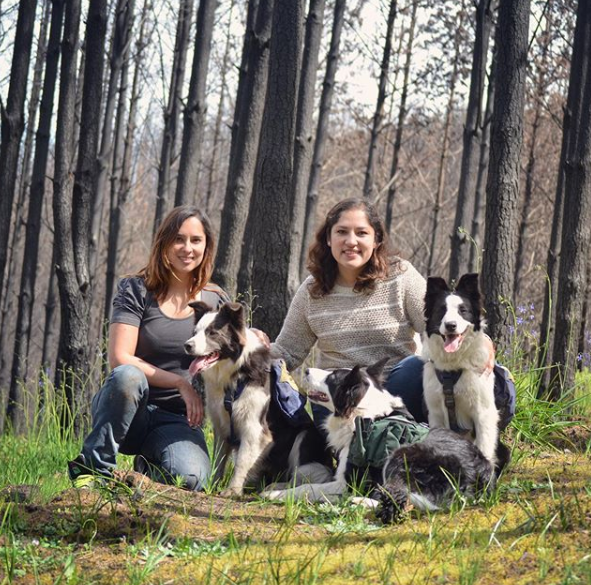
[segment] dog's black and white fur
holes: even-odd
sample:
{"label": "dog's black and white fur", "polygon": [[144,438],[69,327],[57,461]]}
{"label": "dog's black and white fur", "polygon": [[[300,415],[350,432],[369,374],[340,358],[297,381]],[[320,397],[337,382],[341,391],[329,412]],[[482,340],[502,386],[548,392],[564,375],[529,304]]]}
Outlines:
{"label": "dog's black and white fur", "polygon": [[490,359],[490,344],[484,332],[485,324],[482,318],[482,303],[477,274],[463,275],[453,291],[442,277],[428,277],[425,305],[426,331],[424,335],[422,356],[425,362],[423,380],[425,402],[428,410],[428,421],[431,428],[451,428],[449,411],[445,403],[443,387],[440,381],[441,372],[462,371],[453,388],[457,425],[468,433],[482,453],[494,465],[504,466],[509,452],[499,441],[499,413],[495,405],[494,388],[494,374],[485,372],[486,366]]}
{"label": "dog's black and white fur", "polygon": [[294,488],[285,490],[266,490],[262,495],[272,500],[305,499],[312,501],[330,500],[345,493],[347,489],[347,463],[350,446],[355,430],[355,420],[357,416],[374,419],[389,415],[392,411],[405,409],[402,400],[381,388],[381,376],[385,359],[372,366],[363,369],[357,366],[352,369],[338,369],[331,372],[315,368],[307,369],[305,373],[305,383],[308,389],[307,393],[309,401],[326,407],[330,412],[324,423],[328,444],[333,450],[337,459],[337,468],[332,480],[326,483],[303,484]]}
{"label": "dog's black and white fur", "polygon": [[384,467],[382,485],[377,491],[380,504],[376,514],[385,524],[398,521],[409,504],[421,510],[436,510],[446,505],[457,492],[469,497],[481,494],[494,484],[494,474],[492,465],[472,442],[453,431],[441,428],[431,429],[423,440],[417,443],[402,446],[391,454]]}
{"label": "dog's black and white fur", "polygon": [[[438,429],[430,432],[421,442],[403,446],[391,453],[377,482],[371,498],[354,498],[353,502],[369,507],[379,507],[377,514],[385,523],[397,520],[407,505],[411,504],[422,510],[436,510],[446,503],[457,490],[467,495],[477,493],[493,481],[492,465],[470,441],[449,430]],[[301,485],[292,489],[265,491],[262,495],[274,500],[297,499],[305,498],[311,501],[331,500],[347,491],[348,472],[347,461],[355,429],[354,419],[358,416],[375,419],[406,410],[401,399],[384,390],[381,385],[381,377],[384,360],[368,368],[339,369],[331,372],[318,369],[307,369],[305,378],[308,388],[308,398],[313,402],[327,407],[331,412],[325,423],[329,444],[337,454],[338,464],[334,478],[328,483]]]}
{"label": "dog's black and white fur", "polygon": [[[262,478],[273,480],[283,475],[293,480],[296,471],[323,482],[331,472],[322,465],[327,459],[324,440],[312,423],[305,429],[296,429],[287,424],[271,396],[270,383],[270,351],[246,325],[243,305],[235,303],[224,303],[216,313],[205,303],[197,302],[190,304],[195,312],[195,333],[185,344],[185,351],[194,358],[190,368],[191,375],[201,374],[204,382],[206,410],[213,424],[215,452],[220,459],[215,474],[216,479],[223,477],[226,460],[232,450],[236,449],[234,471],[224,495],[241,495],[246,485],[257,486]],[[244,389],[232,402],[230,414],[223,403],[226,396],[235,397],[238,384]]]}

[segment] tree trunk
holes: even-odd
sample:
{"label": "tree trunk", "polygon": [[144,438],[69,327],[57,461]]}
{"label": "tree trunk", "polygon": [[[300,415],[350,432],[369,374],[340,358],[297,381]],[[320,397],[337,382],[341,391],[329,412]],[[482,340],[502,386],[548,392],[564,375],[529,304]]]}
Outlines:
{"label": "tree trunk", "polygon": [[479,0],[476,10],[476,27],[469,93],[465,124],[463,134],[463,149],[456,209],[453,231],[451,236],[450,279],[455,281],[467,270],[469,253],[469,240],[467,233],[469,223],[474,214],[474,199],[476,176],[477,169],[474,160],[481,141],[482,122],[481,120],[484,85],[490,35],[492,28],[492,21],[497,0]]}
{"label": "tree trunk", "polygon": [[113,158],[113,123],[117,101],[118,84],[121,77],[121,72],[128,57],[131,38],[131,30],[133,7],[133,0],[117,0],[117,5],[115,9],[115,20],[112,35],[109,77],[103,119],[101,140],[99,153],[96,161],[93,203],[92,207],[89,255],[89,268],[91,279],[93,282],[96,275],[96,267],[99,255],[102,220],[104,211],[105,192]]}
{"label": "tree trunk", "polygon": [[313,146],[313,119],[316,81],[324,15],[325,0],[311,0],[306,23],[302,68],[298,93],[293,177],[291,198],[293,203],[290,247],[289,286],[290,297],[294,294],[300,282],[299,267],[306,208],[306,190],[309,178]]}
{"label": "tree trunk", "polygon": [[[251,40],[247,43],[245,38],[244,46],[249,46],[248,63],[246,67],[247,74],[241,77],[235,109],[230,160],[228,170],[224,205],[221,219],[220,236],[215,265],[214,280],[233,296],[237,291],[246,292],[247,288],[240,288],[241,278],[237,276],[239,266],[247,267],[241,260],[246,251],[248,238],[244,238],[247,221],[255,221],[249,211],[267,86],[269,47],[273,9],[273,0],[261,0],[257,10],[256,21],[253,28],[245,33]],[[251,21],[250,11],[254,9],[249,3],[249,12],[247,23]]]}
{"label": "tree trunk", "polygon": [[328,135],[328,125],[334,91],[335,79],[340,54],[339,49],[346,5],[346,0],[335,0],[330,46],[328,53],[326,71],[323,82],[318,117],[311,168],[308,182],[304,232],[302,242],[299,267],[301,280],[305,279],[308,247],[313,236],[319,192],[320,175],[323,163],[325,146]]}
{"label": "tree trunk", "polygon": [[201,149],[203,138],[206,106],[205,99],[207,77],[213,32],[215,12],[218,0],[201,0],[198,8],[196,40],[192,71],[188,97],[184,113],[184,122],[182,143],[175,199],[175,206],[194,203],[197,190]]}
{"label": "tree trunk", "polygon": [[486,223],[483,270],[483,279],[486,311],[490,336],[505,348],[510,340],[506,321],[508,314],[506,302],[511,298],[513,290],[514,266],[517,241],[520,159],[523,137],[523,117],[526,76],[530,6],[530,0],[500,0],[495,42],[496,60],[496,86],[491,136],[490,164],[487,185]]}
{"label": "tree trunk", "polygon": [[374,160],[378,142],[379,135],[382,129],[383,111],[386,98],[387,82],[389,73],[392,44],[392,34],[397,11],[397,0],[390,0],[389,9],[387,20],[386,34],[380,72],[378,87],[378,93],[375,112],[373,118],[369,146],[369,150],[364,182],[363,193],[365,198],[370,199],[373,197],[374,185]]}
{"label": "tree trunk", "polygon": [[64,0],[52,0],[51,28],[47,52],[45,72],[40,109],[39,123],[36,134],[35,150],[31,182],[23,262],[21,278],[17,323],[14,345],[14,357],[11,373],[9,404],[10,420],[16,432],[24,431],[25,417],[25,409],[23,388],[21,382],[26,379],[35,295],[35,291],[43,201],[45,194],[45,179],[49,149],[55,89],[57,76],[63,15]]}
{"label": "tree trunk", "polygon": [[591,35],[589,31],[589,10],[585,10],[582,2],[578,7],[571,62],[567,100],[564,111],[561,149],[553,216],[547,260],[547,277],[545,285],[544,305],[540,329],[540,342],[542,349],[538,357],[538,365],[541,372],[538,389],[538,397],[544,396],[558,374],[557,368],[552,367],[556,330],[556,313],[558,302],[558,275],[561,252],[565,205],[565,194],[566,172],[572,158],[580,127],[581,113],[588,62],[591,49]]}
{"label": "tree trunk", "polygon": [[187,52],[189,44],[189,37],[194,4],[193,0],[183,0],[180,8],[176,36],[171,79],[167,106],[164,113],[164,125],[158,175],[157,197],[153,232],[156,232],[162,220],[169,210],[169,195],[171,167],[174,157],[175,147],[182,100],[182,88],[184,80]]}
{"label": "tree trunk", "polygon": [[[582,316],[583,299],[586,286],[586,273],[591,235],[591,132],[591,59],[589,55],[591,40],[591,5],[587,2],[579,2],[570,80],[576,86],[574,91],[580,96],[578,116],[571,119],[574,124],[568,127],[569,139],[565,172],[564,209],[569,213],[564,213],[563,220],[557,294],[556,327],[552,358],[553,375],[548,392],[551,399],[558,399],[562,393],[571,389],[574,385],[578,340],[578,329]],[[572,71],[581,70],[578,64],[579,59],[583,60],[581,76],[574,79]],[[582,47],[586,51],[579,55],[576,51]],[[584,39],[578,41],[577,34],[583,35]]]}
{"label": "tree trunk", "polygon": [[256,227],[251,236],[256,239],[257,254],[254,255],[252,272],[253,292],[253,323],[273,339],[278,333],[291,300],[288,288],[288,275],[292,206],[290,194],[293,177],[293,160],[304,15],[303,0],[275,0],[269,60],[269,76],[253,192]]}
{"label": "tree trunk", "polygon": [[20,142],[24,127],[24,111],[36,8],[36,0],[20,0],[18,14],[10,76],[10,82],[6,107],[0,101],[1,133],[0,158],[0,295],[4,289],[4,276],[7,259],[7,252],[16,182],[17,169],[19,160]]}
{"label": "tree trunk", "polygon": [[393,151],[392,162],[388,186],[385,225],[386,233],[390,233],[392,227],[393,211],[396,192],[396,183],[398,170],[399,158],[402,146],[402,140],[407,111],[406,101],[407,101],[410,73],[410,69],[414,39],[418,1],[413,1],[410,20],[403,77],[403,83]]}
{"label": "tree trunk", "polygon": [[[57,242],[57,272],[60,296],[61,314],[61,324],[56,386],[64,388],[69,410],[65,412],[64,424],[68,425],[72,416],[75,431],[79,431],[88,412],[90,389],[87,382],[89,370],[89,325],[91,292],[88,265],[91,200],[93,189],[100,120],[97,104],[101,103],[107,13],[106,0],[90,0],[86,29],[86,52],[77,167],[73,189],[71,213],[70,217],[68,201],[68,181],[64,176],[69,170],[65,161],[61,165],[58,184],[54,183],[54,223]],[[68,120],[64,125],[70,138],[73,133]],[[60,88],[60,110],[62,97]]]}
{"label": "tree trunk", "polygon": [[449,143],[449,132],[455,101],[455,94],[460,57],[460,31],[463,29],[465,13],[463,3],[459,14],[460,20],[454,34],[454,57],[450,81],[448,102],[445,114],[442,143],[437,176],[437,184],[433,209],[433,213],[427,274],[432,276],[435,266],[435,256],[438,236],[439,226],[439,214],[441,207],[445,186],[445,176]]}

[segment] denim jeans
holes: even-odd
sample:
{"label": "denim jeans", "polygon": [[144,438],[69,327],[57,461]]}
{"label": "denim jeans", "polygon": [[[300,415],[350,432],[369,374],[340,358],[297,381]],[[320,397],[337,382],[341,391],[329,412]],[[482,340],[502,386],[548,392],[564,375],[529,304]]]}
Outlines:
{"label": "denim jeans", "polygon": [[[418,357],[413,355],[405,358],[398,363],[390,372],[385,382],[385,389],[389,391],[393,395],[401,397],[407,408],[417,422],[427,422],[427,418],[423,404],[423,387],[422,383],[423,365],[423,361]],[[312,404],[312,410],[315,423],[318,428],[323,428],[322,423],[330,412],[327,408],[316,404]]]}
{"label": "denim jeans", "polygon": [[110,374],[102,387],[92,400],[93,429],[84,441],[82,452],[89,467],[99,473],[109,474],[115,468],[117,453],[142,456],[146,463],[139,468],[157,482],[170,483],[178,476],[182,478],[186,488],[200,491],[210,475],[211,467],[202,428],[190,428],[185,416],[169,412],[148,403],[149,386],[146,377],[140,369],[131,365],[123,365],[115,368]]}

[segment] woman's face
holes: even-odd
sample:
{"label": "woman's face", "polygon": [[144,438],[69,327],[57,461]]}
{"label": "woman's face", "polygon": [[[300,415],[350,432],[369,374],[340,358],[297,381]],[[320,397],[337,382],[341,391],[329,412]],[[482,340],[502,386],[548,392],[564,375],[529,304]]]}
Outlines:
{"label": "woman's face", "polygon": [[167,252],[167,257],[173,271],[178,276],[191,274],[201,263],[203,259],[207,241],[203,226],[200,220],[195,217],[190,217],[182,223],[174,240]]}
{"label": "woman's face", "polygon": [[338,265],[339,273],[343,276],[356,277],[361,273],[364,267],[370,259],[377,244],[375,240],[375,231],[368,221],[365,211],[361,209],[352,209],[342,213],[337,221],[332,227],[329,235],[328,244],[331,249],[332,254]]}

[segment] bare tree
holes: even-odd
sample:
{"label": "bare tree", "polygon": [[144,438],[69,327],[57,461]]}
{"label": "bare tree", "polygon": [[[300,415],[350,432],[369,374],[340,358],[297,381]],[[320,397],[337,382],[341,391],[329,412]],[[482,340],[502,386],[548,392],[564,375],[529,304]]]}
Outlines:
{"label": "bare tree", "polygon": [[303,0],[275,0],[269,61],[269,75],[253,191],[256,228],[249,236],[256,240],[257,253],[253,258],[252,278],[254,297],[253,323],[266,332],[272,339],[276,336],[289,306],[290,298],[288,287],[289,246],[292,204],[290,196],[293,177],[293,156],[304,16]]}
{"label": "bare tree", "polygon": [[201,0],[198,8],[196,40],[191,78],[188,97],[184,113],[184,119],[183,134],[175,199],[175,206],[194,202],[197,185],[206,106],[205,101],[206,85],[217,0]]}
{"label": "bare tree", "polygon": [[189,44],[189,35],[194,4],[193,0],[182,0],[179,10],[179,18],[177,28],[173,60],[171,79],[167,105],[164,114],[164,125],[158,174],[158,183],[154,226],[154,234],[169,209],[169,195],[171,166],[175,157],[174,152],[177,135],[177,130],[182,102],[182,88],[184,80],[187,52]]}
{"label": "bare tree", "polygon": [[467,270],[469,253],[467,233],[470,221],[474,214],[474,198],[477,169],[475,158],[481,143],[482,121],[482,106],[490,35],[492,28],[492,20],[497,0],[479,0],[476,10],[476,27],[472,63],[469,95],[463,137],[463,146],[462,159],[454,225],[451,237],[450,279],[456,279]]}
{"label": "bare tree", "polygon": [[487,185],[486,223],[483,270],[483,282],[486,293],[486,311],[491,337],[503,345],[507,345],[509,336],[506,320],[508,313],[506,304],[513,292],[514,265],[517,246],[520,158],[523,139],[523,120],[530,8],[530,0],[501,0],[495,41],[496,61],[496,86],[491,134],[490,162]]}
{"label": "bare tree", "polygon": [[232,295],[238,290],[244,292],[248,289],[238,286],[237,277],[241,252],[245,254],[246,246],[243,242],[247,220],[252,221],[249,211],[267,85],[269,50],[274,0],[261,0],[256,11],[256,19],[251,15],[255,10],[254,3],[250,3],[243,51],[249,51],[244,68],[247,72],[240,77],[234,116],[231,150],[223,211],[221,219],[220,236],[216,259],[214,277],[215,281]]}
{"label": "bare tree", "polygon": [[375,153],[378,142],[378,137],[382,129],[383,115],[384,105],[386,98],[387,83],[390,69],[390,62],[392,47],[392,36],[394,24],[397,12],[397,0],[390,0],[387,20],[385,41],[380,70],[376,107],[373,118],[369,146],[369,151],[365,175],[363,191],[364,197],[371,199],[373,195],[374,185],[374,163]]}
{"label": "bare tree", "polygon": [[307,255],[307,250],[313,234],[319,190],[320,175],[323,163],[325,146],[328,135],[328,125],[334,91],[335,79],[340,53],[340,40],[343,27],[346,4],[346,0],[335,0],[330,45],[327,58],[327,65],[322,87],[311,168],[308,182],[304,230],[299,265],[300,279],[304,278],[306,269]]}
{"label": "bare tree", "polygon": [[8,95],[6,106],[0,102],[1,129],[0,162],[0,295],[4,289],[4,276],[7,258],[7,247],[10,230],[21,138],[24,127],[24,111],[36,8],[36,0],[20,0],[15,37]]}
{"label": "bare tree", "polygon": [[9,400],[11,424],[17,432],[23,430],[25,422],[25,409],[23,389],[21,383],[26,378],[35,294],[42,210],[45,193],[45,179],[49,149],[54,98],[58,67],[63,15],[64,0],[52,0],[51,27],[47,51],[46,63],[40,107],[40,116],[37,130],[28,211],[22,271],[20,285],[20,291],[16,331],[14,341],[14,357],[12,365]]}
{"label": "bare tree", "polygon": [[294,294],[300,281],[299,268],[306,208],[306,190],[308,182],[313,148],[313,120],[314,102],[319,54],[323,24],[325,0],[311,0],[306,23],[302,67],[298,96],[294,158],[294,166],[291,197],[293,202],[292,213],[292,224],[290,246],[289,286],[290,296]]}

